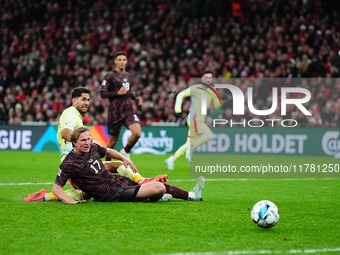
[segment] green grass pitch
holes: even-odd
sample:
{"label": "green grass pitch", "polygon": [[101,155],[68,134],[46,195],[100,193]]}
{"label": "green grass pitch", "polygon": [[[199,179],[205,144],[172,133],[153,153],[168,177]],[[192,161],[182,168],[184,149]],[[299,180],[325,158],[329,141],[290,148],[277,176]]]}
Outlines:
{"label": "green grass pitch", "polygon": [[[59,202],[22,202],[26,196],[43,188],[50,190],[55,179],[59,163],[59,154],[55,152],[34,153],[30,152],[0,151],[0,174],[0,254],[172,254],[176,253],[203,254],[255,254],[259,253],[286,254],[293,253],[340,254],[340,179],[251,179],[247,180],[207,179],[203,193],[204,202],[193,202],[174,200],[167,202],[145,203],[101,203],[89,202],[78,205],[70,205]],[[195,180],[190,179],[189,164],[184,158],[177,160],[175,171],[168,171],[163,162],[169,155],[160,156],[150,155],[132,155],[132,159],[142,174],[146,176],[152,176],[165,173],[169,174],[169,183],[187,190],[194,188]],[[250,212],[253,205],[263,199],[272,200],[280,208],[280,219],[277,225],[270,229],[260,229],[250,220]],[[316,157],[293,157],[273,157],[273,164],[298,161],[312,162]],[[261,162],[264,156],[245,156],[231,155],[229,159],[236,162]],[[339,161],[331,158],[319,158],[324,163]]]}

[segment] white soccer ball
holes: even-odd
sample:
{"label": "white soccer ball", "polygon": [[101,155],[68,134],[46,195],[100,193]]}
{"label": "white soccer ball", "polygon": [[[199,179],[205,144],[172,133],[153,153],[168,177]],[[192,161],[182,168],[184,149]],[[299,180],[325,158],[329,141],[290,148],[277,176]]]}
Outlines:
{"label": "white soccer ball", "polygon": [[254,206],[251,212],[251,218],[256,225],[262,228],[270,228],[276,225],[279,219],[279,210],[277,206],[272,202],[267,200],[264,200],[257,202]]}

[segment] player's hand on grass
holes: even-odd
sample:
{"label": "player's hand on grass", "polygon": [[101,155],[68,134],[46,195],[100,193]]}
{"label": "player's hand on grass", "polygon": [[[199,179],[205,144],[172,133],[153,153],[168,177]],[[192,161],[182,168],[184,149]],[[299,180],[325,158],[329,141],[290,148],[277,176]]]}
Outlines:
{"label": "player's hand on grass", "polygon": [[76,201],[76,204],[84,203],[88,201],[86,200],[79,200],[81,201]]}
{"label": "player's hand on grass", "polygon": [[84,203],[88,200],[81,200],[77,201],[69,198],[61,201],[65,202],[63,203],[72,204],[77,204]]}
{"label": "player's hand on grass", "polygon": [[119,95],[123,95],[127,94],[127,89],[126,88],[122,86],[118,91],[117,94]]}

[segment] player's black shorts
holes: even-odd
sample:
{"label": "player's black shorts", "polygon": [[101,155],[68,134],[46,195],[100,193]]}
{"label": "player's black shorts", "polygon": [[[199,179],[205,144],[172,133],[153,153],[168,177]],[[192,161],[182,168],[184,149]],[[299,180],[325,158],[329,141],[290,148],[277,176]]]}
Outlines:
{"label": "player's black shorts", "polygon": [[133,201],[133,200],[136,196],[141,186],[140,185],[137,185],[133,186],[127,186],[125,189],[125,190],[118,199],[117,202],[129,202]]}
{"label": "player's black shorts", "polygon": [[113,122],[108,122],[107,127],[108,125],[108,133],[111,135],[118,135],[120,132],[122,125],[123,125],[128,128],[131,124],[135,123],[139,123],[139,119],[138,119],[137,115],[133,114],[135,115],[131,115],[119,121],[112,123]]}

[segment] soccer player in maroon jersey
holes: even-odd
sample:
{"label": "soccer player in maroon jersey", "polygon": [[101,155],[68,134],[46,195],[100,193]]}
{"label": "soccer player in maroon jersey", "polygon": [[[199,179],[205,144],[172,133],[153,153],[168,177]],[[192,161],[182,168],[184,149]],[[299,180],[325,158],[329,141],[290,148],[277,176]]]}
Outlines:
{"label": "soccer player in maroon jersey", "polygon": [[135,168],[132,162],[124,157],[115,150],[103,147],[91,141],[89,129],[86,127],[80,127],[71,132],[71,138],[73,149],[66,157],[60,166],[56,180],[53,188],[53,192],[62,202],[75,204],[78,203],[84,203],[86,200],[75,201],[66,194],[62,188],[70,177],[73,182],[82,190],[94,198],[95,201],[108,202],[158,201],[165,193],[171,194],[175,198],[187,200],[194,200],[198,201],[202,200],[201,192],[204,186],[204,177],[199,177],[193,191],[187,192],[172,185],[164,184],[160,182],[154,182],[142,185],[136,184],[126,177],[112,174],[106,170],[100,158],[108,154],[110,157],[122,160],[125,167],[128,163],[131,167]]}
{"label": "soccer player in maroon jersey", "polygon": [[[126,71],[127,59],[127,54],[121,51],[116,53],[114,57],[115,69],[106,75],[101,85],[101,98],[108,98],[110,103],[108,114],[107,123],[110,139],[107,145],[107,148],[114,148],[118,141],[121,128],[123,124],[133,133],[129,138],[127,145],[119,152],[127,158],[129,158],[129,153],[138,140],[141,134],[141,128],[138,117],[133,111],[132,101],[135,101],[138,105],[142,105],[143,101],[141,97],[135,97],[132,91],[132,82],[131,75]],[[111,160],[107,156],[106,160]]]}
{"label": "soccer player in maroon jersey", "polygon": [[[83,126],[82,117],[85,112],[87,112],[90,99],[90,91],[84,87],[78,87],[72,90],[72,105],[63,112],[60,119],[57,138],[61,147],[61,162],[71,150],[72,148],[70,138],[70,134],[75,127]],[[114,161],[115,162],[107,161],[103,163],[108,171],[118,173],[130,179],[136,183],[141,184],[158,181],[166,181],[168,175],[160,175],[153,178],[146,178],[141,176],[136,169],[125,168],[120,162]],[[59,200],[52,192],[48,192],[44,189],[29,195],[23,200],[27,202],[32,201],[48,201]],[[76,200],[83,199],[83,191],[76,189],[69,189],[67,194]],[[72,186],[76,188],[73,184],[70,179]]]}

